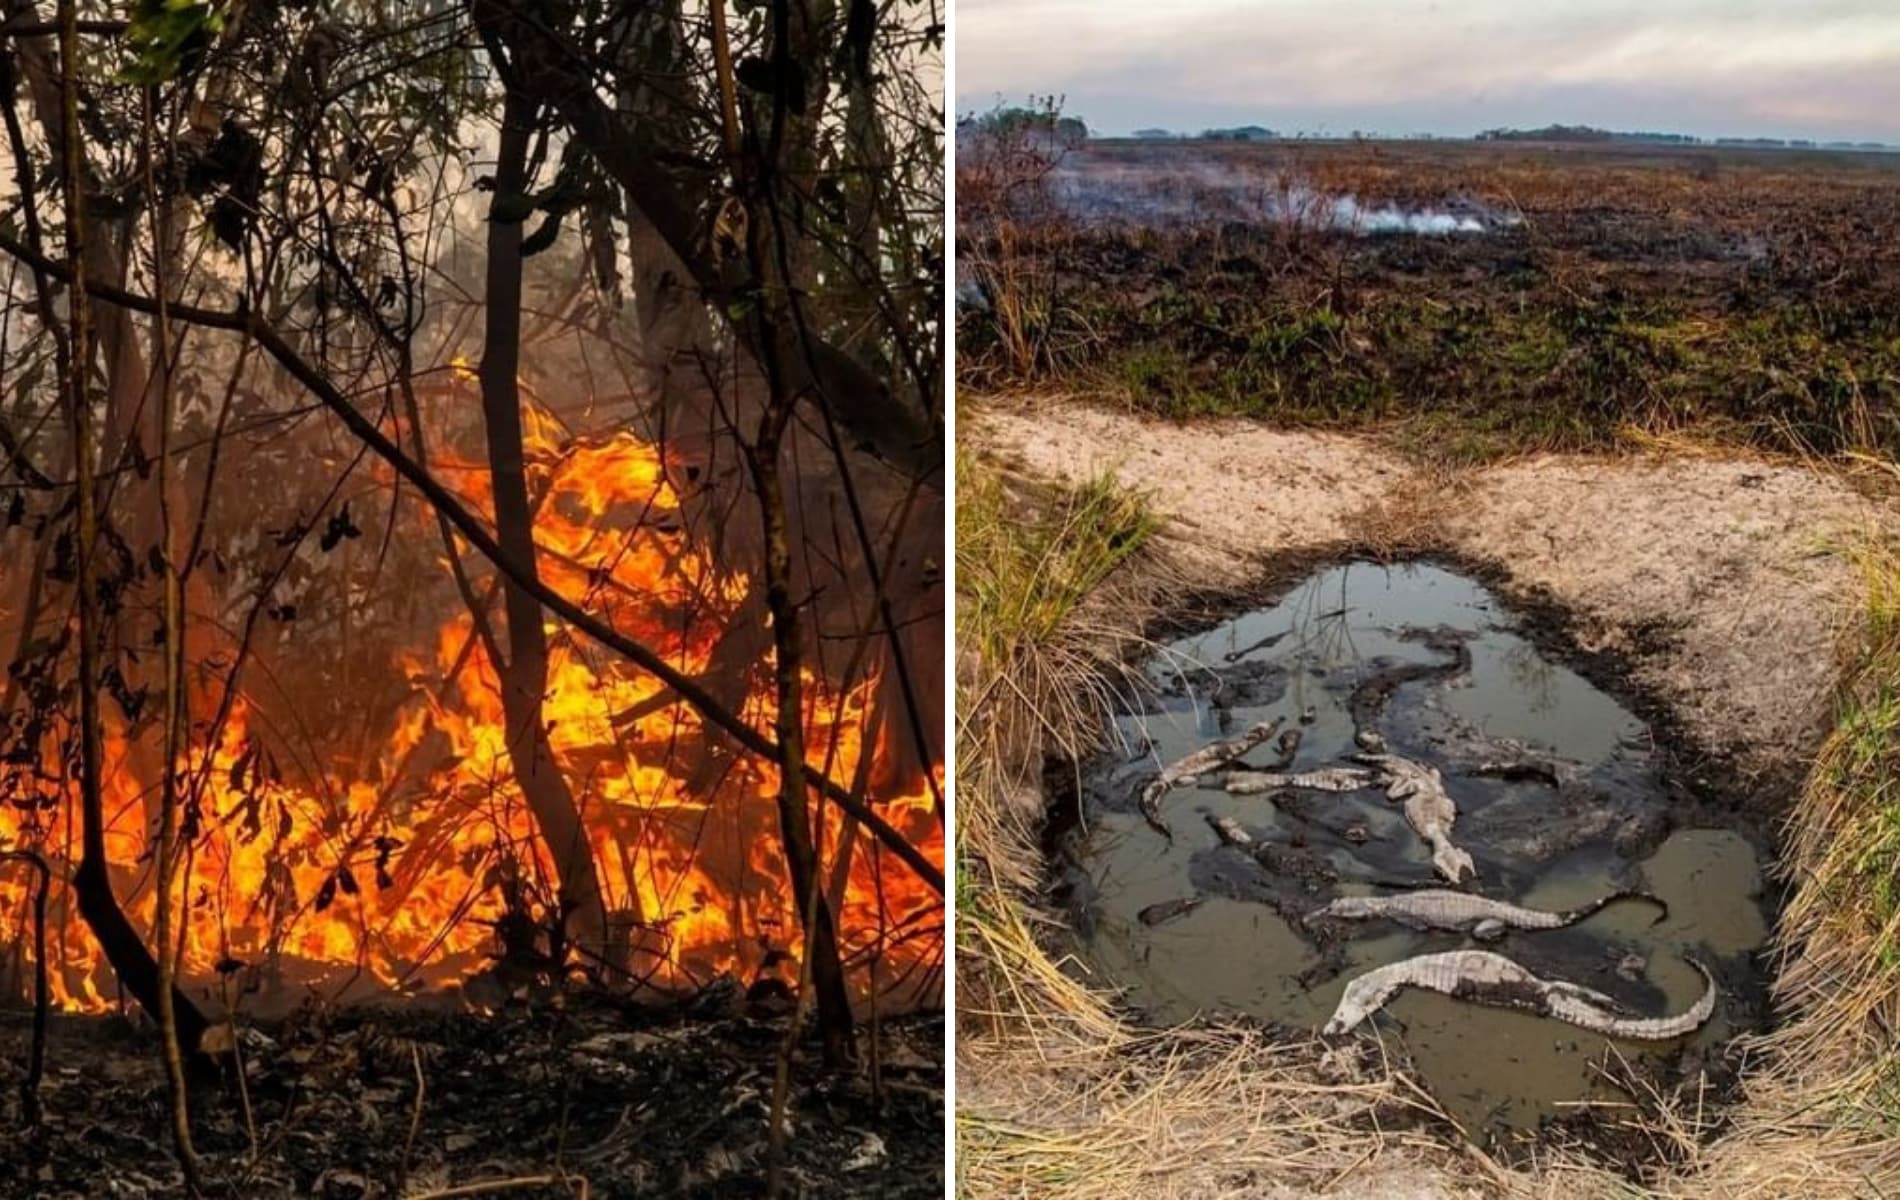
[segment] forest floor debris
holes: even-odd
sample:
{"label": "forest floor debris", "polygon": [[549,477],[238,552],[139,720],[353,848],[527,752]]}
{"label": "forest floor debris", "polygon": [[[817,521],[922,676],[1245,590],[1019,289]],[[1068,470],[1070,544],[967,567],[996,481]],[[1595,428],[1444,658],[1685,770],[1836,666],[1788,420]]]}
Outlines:
{"label": "forest floor debris", "polygon": [[[262,1153],[255,1155],[235,1077],[198,1088],[193,1127],[212,1197],[398,1200],[482,1181],[547,1177],[568,1181],[506,1193],[526,1197],[763,1196],[775,1067],[785,1020],[653,1011],[577,998],[564,1006],[477,1013],[363,1006],[328,1014],[307,1011],[245,1031],[247,1097]],[[15,1071],[6,1071],[0,1143],[0,1195],[28,1200],[159,1200],[186,1194],[169,1142],[162,1075],[151,1035],[115,1017],[65,1017],[54,1022],[40,1131],[19,1133]],[[939,1014],[883,1020],[878,1032],[876,1085],[869,1064],[849,1073],[827,1073],[816,1065],[816,1045],[803,1046],[793,1069],[782,1183],[785,1195],[941,1197],[943,1185],[943,1020]],[[24,1063],[28,1024],[0,1018],[0,1063]]]}

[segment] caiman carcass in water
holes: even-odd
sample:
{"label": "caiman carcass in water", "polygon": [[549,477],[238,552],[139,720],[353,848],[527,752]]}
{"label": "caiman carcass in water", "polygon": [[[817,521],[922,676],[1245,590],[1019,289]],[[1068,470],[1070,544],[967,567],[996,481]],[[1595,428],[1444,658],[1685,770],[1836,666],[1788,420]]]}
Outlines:
{"label": "caiman carcass in water", "polygon": [[[1172,831],[1159,814],[1160,800],[1170,791],[1203,774],[1233,763],[1270,738],[1279,730],[1282,720],[1276,717],[1255,724],[1236,737],[1207,745],[1165,767],[1157,778],[1146,785],[1139,798],[1138,807],[1147,823],[1171,841]],[[1299,739],[1295,736],[1282,738],[1281,755],[1283,761],[1290,761]]]}
{"label": "caiman carcass in water", "polygon": [[1500,937],[1507,929],[1548,930],[1564,928],[1586,918],[1621,900],[1643,900],[1659,908],[1658,923],[1668,915],[1667,905],[1645,892],[1626,890],[1612,892],[1580,907],[1558,911],[1536,909],[1473,894],[1443,889],[1424,889],[1393,896],[1351,896],[1339,898],[1307,914],[1303,921],[1310,926],[1323,921],[1390,920],[1415,929],[1465,932],[1484,941]]}
{"label": "caiman carcass in water", "polygon": [[1354,756],[1364,767],[1337,767],[1297,774],[1244,771],[1231,772],[1226,778],[1224,788],[1231,794],[1250,794],[1281,788],[1306,789],[1343,792],[1382,788],[1389,799],[1402,802],[1407,823],[1431,846],[1434,869],[1454,885],[1477,873],[1471,855],[1451,842],[1451,830],[1458,814],[1438,769],[1394,753],[1365,753]]}
{"label": "caiman carcass in water", "polygon": [[1475,1003],[1512,1008],[1561,1021],[1615,1039],[1668,1040],[1694,1032],[1713,1014],[1717,993],[1714,977],[1701,963],[1688,959],[1705,980],[1705,992],[1689,1009],[1678,1015],[1649,1018],[1629,1016],[1614,997],[1568,981],[1543,979],[1509,959],[1489,951],[1461,950],[1411,957],[1352,978],[1322,1033],[1336,1037],[1353,1029],[1382,1008],[1397,993],[1407,987],[1422,988]]}

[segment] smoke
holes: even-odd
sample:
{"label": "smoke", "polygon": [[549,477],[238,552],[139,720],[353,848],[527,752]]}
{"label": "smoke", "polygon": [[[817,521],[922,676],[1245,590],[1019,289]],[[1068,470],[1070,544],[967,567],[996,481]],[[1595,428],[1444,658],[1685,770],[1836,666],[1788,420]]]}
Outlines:
{"label": "smoke", "polygon": [[1172,159],[1152,165],[1071,159],[1052,172],[1049,185],[1056,204],[1065,215],[1082,222],[1154,228],[1176,228],[1233,224],[1273,224],[1291,228],[1334,231],[1363,236],[1402,235],[1441,237],[1484,234],[1517,224],[1517,218],[1468,197],[1450,198],[1436,205],[1420,207],[1366,203],[1350,193],[1330,193],[1281,171],[1248,171],[1229,164]]}
{"label": "smoke", "polygon": [[1372,234],[1401,233],[1431,236],[1486,232],[1489,227],[1479,216],[1432,209],[1405,211],[1392,206],[1368,208],[1349,195],[1332,198],[1329,209],[1330,227]]}
{"label": "smoke", "polygon": [[987,311],[990,306],[988,297],[976,279],[976,268],[965,258],[959,257],[957,261],[955,293],[957,307],[962,310]]}

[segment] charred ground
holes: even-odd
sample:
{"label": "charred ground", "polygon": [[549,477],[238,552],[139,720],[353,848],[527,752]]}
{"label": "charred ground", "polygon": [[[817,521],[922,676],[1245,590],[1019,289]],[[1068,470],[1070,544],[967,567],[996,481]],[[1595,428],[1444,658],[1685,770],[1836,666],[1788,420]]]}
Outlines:
{"label": "charred ground", "polygon": [[[1684,148],[1600,148],[1450,143],[1199,145],[1109,142],[1050,156],[1047,175],[1016,165],[1014,181],[959,177],[973,194],[960,230],[963,279],[991,277],[982,306],[960,321],[960,367],[966,381],[992,389],[1051,383],[1122,394],[1140,410],[1173,417],[1219,414],[1269,416],[1281,424],[1331,427],[1386,421],[1431,440],[1433,453],[1486,458],[1507,449],[1602,447],[1628,422],[1657,429],[1692,424],[1741,440],[1784,445],[1789,434],[1826,453],[1860,445],[1900,446],[1895,404],[1900,347],[1900,159],[1889,155]],[[1471,209],[1496,215],[1483,231],[1434,236],[1317,226],[1274,200],[1291,181],[1320,196],[1406,212]],[[1073,179],[1123,180],[1135,171],[1168,181],[1105,210],[1074,203]],[[1271,212],[1245,221],[1234,203],[1250,187]],[[1182,220],[1199,193],[1206,218]]]}
{"label": "charred ground", "polygon": [[[417,1006],[305,1010],[243,1034],[244,1088],[232,1070],[203,1084],[194,1130],[201,1152],[250,1166],[233,1174],[234,1195],[355,1200],[431,1194],[451,1184],[512,1183],[505,1194],[571,1197],[581,1185],[595,1198],[649,1195],[748,1196],[765,1193],[774,1057],[784,1036],[783,1019],[708,1000],[667,1010],[572,996],[559,1005],[516,1006],[489,1016]],[[162,1075],[149,1035],[113,1018],[61,1017],[52,1026],[43,1124],[0,1145],[0,1193],[52,1198],[171,1196],[184,1188],[168,1139]],[[786,1108],[791,1129],[780,1169],[787,1194],[937,1197],[942,1194],[943,1024],[939,1014],[884,1021],[864,1072],[797,1072]],[[25,1058],[26,1023],[0,1023],[0,1059]]]}

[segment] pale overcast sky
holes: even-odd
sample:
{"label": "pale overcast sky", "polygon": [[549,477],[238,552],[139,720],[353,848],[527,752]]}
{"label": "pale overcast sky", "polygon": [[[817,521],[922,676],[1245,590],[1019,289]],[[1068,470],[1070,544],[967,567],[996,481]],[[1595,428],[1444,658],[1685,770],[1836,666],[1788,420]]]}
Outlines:
{"label": "pale overcast sky", "polygon": [[962,114],[1034,92],[1065,94],[1067,110],[1108,135],[1154,126],[1180,130],[1253,123],[1284,131],[1468,134],[1499,125],[1530,127],[1554,122],[1684,133],[1900,141],[1900,0],[1728,0],[1163,0],[956,0],[956,110]]}

